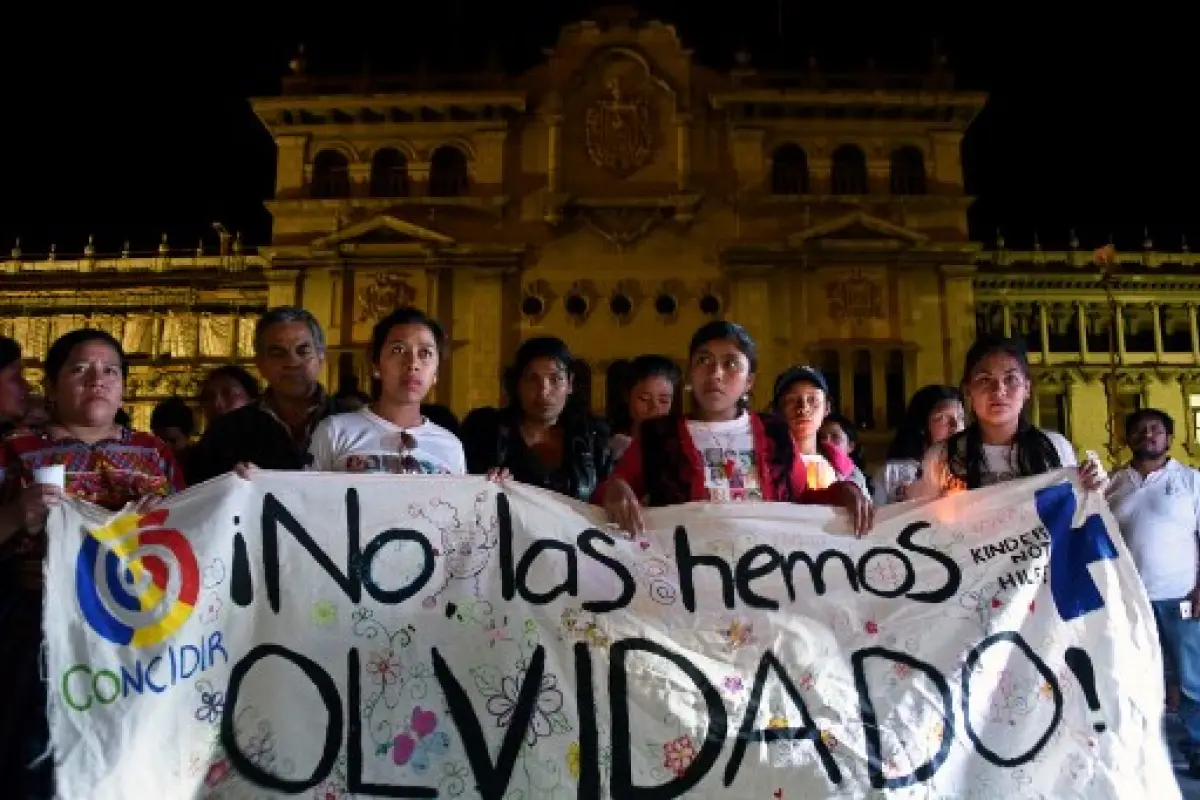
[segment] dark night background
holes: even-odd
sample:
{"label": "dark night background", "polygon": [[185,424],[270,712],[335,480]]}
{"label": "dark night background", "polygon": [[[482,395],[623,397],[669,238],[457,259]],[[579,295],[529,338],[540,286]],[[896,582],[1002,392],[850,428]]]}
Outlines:
{"label": "dark night background", "polygon": [[[214,244],[210,223],[219,219],[257,245],[269,240],[269,218],[262,205],[273,187],[274,154],[270,140],[251,112],[246,98],[274,93],[298,42],[307,42],[310,72],[357,72],[366,58],[377,72],[410,70],[424,49],[433,71],[482,67],[490,44],[496,42],[510,74],[537,63],[563,24],[587,17],[600,3],[569,0],[445,0],[423,6],[404,1],[383,14],[367,7],[248,4],[235,13],[183,5],[159,6],[152,16],[63,17],[9,25],[0,55],[6,155],[0,165],[0,259],[20,235],[25,253],[44,253],[53,241],[62,255],[79,252],[92,232],[100,252],[116,252],[127,238],[136,250],[152,250],[166,231],[174,248],[193,248],[201,235]],[[959,88],[989,91],[991,101],[968,135],[965,152],[968,191],[980,198],[972,213],[972,236],[991,245],[999,225],[1012,248],[1029,247],[1036,229],[1045,248],[1064,248],[1072,225],[1087,248],[1113,237],[1120,248],[1138,249],[1147,224],[1157,249],[1179,250],[1181,233],[1200,246],[1200,157],[1196,134],[1194,83],[1197,76],[1189,27],[1182,18],[1135,19],[1007,14],[1008,7],[985,8],[957,5],[951,21],[859,8],[837,16],[822,16],[795,0],[749,0],[704,2],[638,2],[642,17],[670,22],[703,63],[726,70],[740,46],[753,53],[753,66],[801,68],[811,52],[825,69],[856,68],[872,55],[881,69],[911,71],[928,63],[936,39],[957,74]]]}

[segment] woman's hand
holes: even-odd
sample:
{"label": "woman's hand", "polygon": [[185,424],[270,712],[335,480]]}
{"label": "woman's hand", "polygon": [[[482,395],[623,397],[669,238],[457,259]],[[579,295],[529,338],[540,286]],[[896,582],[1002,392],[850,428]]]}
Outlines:
{"label": "woman's hand", "polygon": [[849,514],[856,536],[860,537],[868,533],[873,526],[874,516],[874,506],[869,496],[855,483],[848,481],[840,481],[829,487],[836,492],[840,506],[844,508]]}
{"label": "woman's hand", "polygon": [[1088,451],[1085,456],[1085,461],[1078,467],[1081,484],[1087,491],[1104,491],[1108,486],[1109,478],[1097,454],[1092,451]]}
{"label": "woman's hand", "polygon": [[631,535],[638,535],[644,531],[644,521],[640,502],[629,484],[620,478],[611,478],[608,483],[605,492],[603,505],[611,521]]}
{"label": "woman's hand", "polygon": [[513,479],[511,473],[507,468],[499,467],[492,467],[486,474],[486,480],[499,484],[502,484]]}
{"label": "woman's hand", "polygon": [[234,467],[234,471],[238,477],[244,480],[251,480],[258,468],[255,464],[248,462],[238,462]]}
{"label": "woman's hand", "polygon": [[65,494],[62,488],[51,484],[32,484],[22,490],[15,503],[22,530],[32,533],[41,532],[44,528],[49,509],[58,505],[65,499]]}

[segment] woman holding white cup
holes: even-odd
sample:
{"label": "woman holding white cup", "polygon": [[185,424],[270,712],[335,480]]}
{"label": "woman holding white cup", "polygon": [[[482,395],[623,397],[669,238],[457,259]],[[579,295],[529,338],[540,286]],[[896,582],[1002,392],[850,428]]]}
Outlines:
{"label": "woman holding white cup", "polygon": [[153,435],[132,431],[116,423],[128,367],[121,344],[102,330],[81,329],[62,336],[50,347],[45,360],[47,398],[52,401],[52,418],[45,425],[15,430],[0,439],[0,612],[0,641],[4,641],[9,655],[0,666],[0,764],[0,782],[12,796],[52,796],[52,758],[29,764],[32,757],[47,750],[48,736],[45,715],[45,687],[39,676],[45,523],[49,509],[70,495],[116,511],[132,502],[142,505],[184,488],[182,476],[169,448]]}

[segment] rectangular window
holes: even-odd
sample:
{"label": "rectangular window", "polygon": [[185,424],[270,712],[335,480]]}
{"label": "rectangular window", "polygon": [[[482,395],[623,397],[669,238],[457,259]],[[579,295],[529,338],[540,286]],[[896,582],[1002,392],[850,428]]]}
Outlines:
{"label": "rectangular window", "polygon": [[1044,430],[1055,431],[1067,437],[1068,424],[1067,396],[1063,393],[1042,393],[1037,395],[1038,409],[1038,426]]}
{"label": "rectangular window", "polygon": [[1200,444],[1200,394],[1191,394],[1189,397],[1189,411],[1191,416],[1193,427],[1193,441]]}
{"label": "rectangular window", "polygon": [[1119,392],[1113,397],[1114,402],[1112,413],[1112,423],[1114,438],[1118,446],[1125,447],[1125,426],[1127,418],[1142,407],[1142,398],[1140,393],[1132,392]]}

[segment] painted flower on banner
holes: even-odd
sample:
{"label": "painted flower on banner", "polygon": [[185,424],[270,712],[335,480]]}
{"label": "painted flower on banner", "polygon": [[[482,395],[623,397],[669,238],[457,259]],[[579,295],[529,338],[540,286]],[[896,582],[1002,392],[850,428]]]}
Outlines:
{"label": "painted flower on banner", "polygon": [[[555,674],[545,673],[542,678],[537,694],[533,713],[526,736],[527,743],[532,747],[539,739],[571,730],[571,725],[563,712],[564,698]],[[487,698],[487,710],[495,718],[498,727],[507,728],[511,722],[525,677],[525,671],[521,670],[515,675],[503,676],[496,685],[486,686],[479,684],[479,674],[476,673],[477,684]]]}
{"label": "painted flower on banner", "polygon": [[394,736],[392,751],[393,761],[399,767],[410,765],[417,774],[423,774],[428,771],[433,762],[444,756],[450,750],[450,737],[445,732],[437,730],[439,722],[436,714],[419,706],[413,708],[409,731]]}
{"label": "painted flower on banner", "polygon": [[222,608],[222,600],[216,593],[208,593],[203,600],[203,606],[200,617],[201,624],[210,625],[215,624],[219,619]]}
{"label": "painted flower on banner", "polygon": [[581,747],[580,742],[576,741],[569,744],[566,757],[568,770],[574,779],[578,780],[581,773]]}
{"label": "painted flower on banner", "polygon": [[338,611],[337,607],[332,601],[326,600],[319,600],[314,603],[311,614],[312,624],[318,627],[332,627],[337,621]]}
{"label": "painted flower on banner", "polygon": [[390,685],[396,683],[400,678],[401,662],[395,652],[389,649],[376,651],[372,653],[367,662],[366,669],[372,680],[377,685]]}
{"label": "painted flower on banner", "polygon": [[220,724],[224,703],[224,692],[214,690],[207,685],[207,681],[202,681],[206,686],[202,687],[198,684],[197,688],[200,692],[201,697],[199,706],[196,710],[194,716],[198,721],[216,725]]}
{"label": "painted flower on banner", "polygon": [[663,745],[663,766],[678,776],[682,776],[695,759],[697,755],[697,749],[691,735],[683,735]]}

